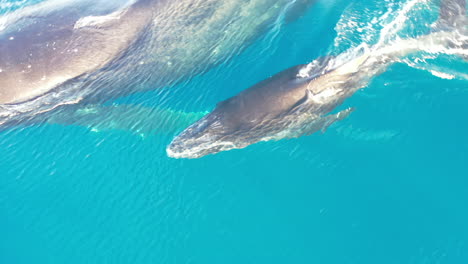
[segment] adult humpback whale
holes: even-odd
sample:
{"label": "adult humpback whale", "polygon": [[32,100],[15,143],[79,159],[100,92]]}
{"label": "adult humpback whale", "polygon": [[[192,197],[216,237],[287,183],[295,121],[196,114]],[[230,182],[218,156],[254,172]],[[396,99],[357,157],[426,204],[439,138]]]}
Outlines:
{"label": "adult humpback whale", "polygon": [[227,150],[245,147],[260,141],[275,140],[301,136],[324,130],[333,123],[346,117],[354,110],[350,108],[334,114],[328,114],[359,89],[368,85],[373,77],[385,71],[387,67],[403,56],[426,49],[429,43],[430,49],[452,47],[459,51],[459,55],[468,55],[468,38],[466,24],[466,0],[442,0],[438,25],[438,31],[416,38],[399,40],[392,44],[379,42],[370,48],[364,45],[349,54],[341,55],[348,60],[341,60],[329,57],[319,59],[307,65],[299,65],[281,72],[218,104],[212,112],[186,129],[172,141],[166,150],[169,156],[177,158],[197,158]]}
{"label": "adult humpback whale", "polygon": [[314,0],[136,0],[119,8],[102,0],[94,1],[87,0],[71,1],[63,0],[58,7],[51,6],[26,8],[0,18],[0,124],[20,122],[66,105],[97,103],[138,91],[166,86],[183,78],[197,74],[227,59],[238,51],[281,16],[292,16]]}

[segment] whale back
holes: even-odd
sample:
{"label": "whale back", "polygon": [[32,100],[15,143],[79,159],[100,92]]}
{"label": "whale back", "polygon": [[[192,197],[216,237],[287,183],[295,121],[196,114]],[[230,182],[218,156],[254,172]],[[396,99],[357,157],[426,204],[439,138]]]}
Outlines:
{"label": "whale back", "polygon": [[[55,11],[43,15],[29,12],[28,19],[34,22],[11,30],[0,30],[0,104],[13,104],[21,108],[21,113],[29,112],[33,115],[37,112],[45,112],[52,107],[65,101],[73,103],[81,101],[97,103],[136,92],[170,85],[185,78],[199,74],[223,62],[239,53],[261,33],[270,28],[271,24],[280,23],[291,12],[296,16],[296,4],[303,6],[313,0],[161,0],[140,0],[125,9],[95,14],[87,12],[83,16],[83,9],[62,6]],[[94,3],[87,8],[94,11]],[[106,1],[104,0],[79,0],[83,1]],[[80,2],[75,0],[69,2]]]}
{"label": "whale back", "polygon": [[43,16],[34,17],[32,23],[23,28],[19,28],[14,31],[7,31],[0,35],[0,104],[11,104],[29,100],[50,90],[62,83],[79,76],[93,71],[105,65],[124,51],[138,36],[144,26],[151,22],[152,9],[146,9],[140,4],[130,8],[103,15],[82,17],[82,10],[78,7],[61,9]]}

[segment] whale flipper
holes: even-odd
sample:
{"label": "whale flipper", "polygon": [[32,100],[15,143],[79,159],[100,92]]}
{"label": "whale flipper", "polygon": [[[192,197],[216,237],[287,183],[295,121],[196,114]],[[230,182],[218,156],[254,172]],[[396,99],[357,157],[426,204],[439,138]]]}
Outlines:
{"label": "whale flipper", "polygon": [[328,128],[336,122],[345,119],[356,109],[351,107],[334,114],[331,114],[320,117],[312,116],[310,121],[308,122],[306,126],[300,127],[295,132],[291,132],[287,137],[292,138],[297,138],[303,136],[308,136],[316,132],[320,131],[321,133],[325,133]]}
{"label": "whale flipper", "polygon": [[[328,115],[324,117],[317,121],[319,126],[320,128],[321,126],[320,132],[325,133],[328,128],[333,124],[338,121],[342,120],[348,117],[354,110],[354,108],[348,108],[335,114]],[[306,135],[309,135],[316,131],[310,131],[312,132]]]}
{"label": "whale flipper", "polygon": [[53,124],[73,125],[85,127],[94,132],[109,131],[123,131],[144,137],[150,134],[171,134],[175,133],[204,116],[207,112],[189,112],[177,111],[169,109],[142,107],[144,106],[114,104],[109,106],[97,105],[90,105],[72,110],[67,108],[55,113],[47,120],[48,123]]}
{"label": "whale flipper", "polygon": [[328,128],[333,124],[338,121],[342,120],[348,117],[355,109],[351,107],[334,114],[331,114],[319,117],[313,114],[309,116],[309,120],[305,122],[301,122],[302,125],[300,125],[289,131],[285,137],[283,133],[281,137],[272,137],[277,139],[286,138],[297,138],[303,136],[308,136],[319,131],[325,133]]}

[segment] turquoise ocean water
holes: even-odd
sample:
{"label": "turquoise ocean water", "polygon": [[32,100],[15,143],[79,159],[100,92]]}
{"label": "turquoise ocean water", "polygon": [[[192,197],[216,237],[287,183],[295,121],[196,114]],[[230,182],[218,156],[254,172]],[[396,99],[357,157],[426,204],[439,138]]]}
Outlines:
{"label": "turquoise ocean water", "polygon": [[[0,264],[38,263],[222,263],[419,264],[468,264],[468,80],[461,78],[445,79],[403,63],[394,65],[347,101],[341,108],[352,106],[356,108],[349,118],[333,125],[326,132],[296,139],[260,143],[241,150],[234,150],[194,160],[169,159],[164,150],[175,134],[152,132],[143,136],[123,130],[94,131],[79,125],[48,124],[0,132]],[[370,0],[341,1],[320,0],[299,19],[266,33],[241,54],[204,74],[169,88],[118,99],[116,103],[137,105],[150,108],[162,106],[191,112],[210,111],[216,103],[285,68],[310,61],[331,51],[342,19],[355,15],[364,23],[372,21],[375,9],[387,10],[389,4],[400,1],[382,1],[382,5]],[[453,57],[443,56],[430,62],[432,66],[467,73],[466,64]],[[370,34],[365,31],[344,36],[337,50],[352,45],[354,36]],[[3,13],[32,2],[2,2]],[[431,22],[438,15],[436,10],[423,16]]]}

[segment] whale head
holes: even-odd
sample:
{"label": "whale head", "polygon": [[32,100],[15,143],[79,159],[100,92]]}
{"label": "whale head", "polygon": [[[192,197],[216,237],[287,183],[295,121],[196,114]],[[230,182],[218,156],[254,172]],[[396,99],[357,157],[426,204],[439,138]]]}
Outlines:
{"label": "whale head", "polygon": [[184,130],[182,133],[175,137],[166,150],[169,157],[176,158],[196,158],[234,148],[239,148],[240,146],[236,147],[235,142],[236,142],[234,134],[225,121],[222,115],[215,111],[207,115]]}

